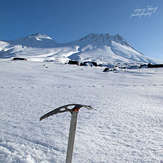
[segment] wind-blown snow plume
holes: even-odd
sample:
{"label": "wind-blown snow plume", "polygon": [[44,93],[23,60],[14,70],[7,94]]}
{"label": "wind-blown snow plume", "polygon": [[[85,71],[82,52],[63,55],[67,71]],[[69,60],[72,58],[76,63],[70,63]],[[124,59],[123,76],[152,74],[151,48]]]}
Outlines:
{"label": "wind-blown snow plume", "polygon": [[131,17],[140,17],[145,16],[143,17],[147,16],[150,16],[154,14],[154,12],[155,14],[158,9],[158,7],[147,7],[145,8],[139,8],[135,9],[131,15]]}

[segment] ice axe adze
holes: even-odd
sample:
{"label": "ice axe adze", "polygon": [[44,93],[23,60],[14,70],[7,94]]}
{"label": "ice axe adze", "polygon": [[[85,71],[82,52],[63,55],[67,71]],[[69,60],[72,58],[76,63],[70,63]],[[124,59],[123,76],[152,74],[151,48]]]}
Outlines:
{"label": "ice axe adze", "polygon": [[[67,104],[69,105],[65,105],[57,108],[51,111],[44,115],[40,118],[40,121],[48,117],[54,115],[52,114],[56,114],[66,112],[70,112],[71,114],[71,119],[69,133],[69,137],[67,150],[66,163],[71,163],[72,161],[73,148],[74,144],[75,136],[76,128],[77,120],[77,116],[80,109],[81,108],[83,107],[89,109],[89,110],[94,108],[91,107],[91,106],[79,104]],[[70,108],[67,107],[74,107],[72,108],[68,109]]]}

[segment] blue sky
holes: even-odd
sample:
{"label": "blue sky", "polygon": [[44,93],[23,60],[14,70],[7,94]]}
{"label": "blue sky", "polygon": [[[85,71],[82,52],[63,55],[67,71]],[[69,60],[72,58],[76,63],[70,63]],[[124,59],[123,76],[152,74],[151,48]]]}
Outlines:
{"label": "blue sky", "polygon": [[[66,42],[78,39],[90,33],[106,33],[115,34],[119,33],[121,35],[135,48],[139,51],[150,57],[163,60],[163,0],[0,0],[0,40],[13,40],[30,34],[39,32],[40,33],[47,34],[55,39],[59,42]],[[150,11],[150,15],[146,14]],[[136,11],[137,8],[139,12]]]}

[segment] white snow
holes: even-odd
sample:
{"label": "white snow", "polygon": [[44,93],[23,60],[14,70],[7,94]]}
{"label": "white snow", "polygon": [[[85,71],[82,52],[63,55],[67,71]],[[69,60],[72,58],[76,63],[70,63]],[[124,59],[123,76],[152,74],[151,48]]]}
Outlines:
{"label": "white snow", "polygon": [[102,68],[95,68],[75,66],[52,63],[29,62],[23,61],[5,61],[0,60],[0,151],[0,163],[7,163],[64,163],[66,155],[70,117],[69,113],[58,114],[40,122],[39,119],[43,114],[59,106],[71,103],[78,103],[90,105],[96,109],[93,110],[81,109],[79,113],[75,143],[73,158],[73,163],[123,163],[130,162],[138,163],[143,162],[160,163],[163,159],[163,73],[163,69],[149,69],[121,71],[117,73],[110,72],[104,73]]}
{"label": "white snow", "polygon": [[4,49],[10,44],[4,41],[0,41],[0,51],[4,50]]}

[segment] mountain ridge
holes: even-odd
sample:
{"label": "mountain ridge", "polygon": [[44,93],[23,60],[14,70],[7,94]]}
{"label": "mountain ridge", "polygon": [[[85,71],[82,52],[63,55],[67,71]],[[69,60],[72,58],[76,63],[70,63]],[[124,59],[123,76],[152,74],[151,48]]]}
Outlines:
{"label": "mountain ridge", "polygon": [[69,42],[63,43],[59,43],[48,35],[39,33],[35,33],[19,39],[10,41],[0,41],[0,58],[24,57],[25,57],[29,60],[34,61],[55,61],[65,63],[70,60],[85,61],[93,61],[97,62],[101,64],[106,64],[127,63],[153,63],[153,60],[145,56],[130,45],[122,36],[118,34],[114,35],[110,35],[109,33],[103,33],[99,34],[91,33],[77,40]]}

